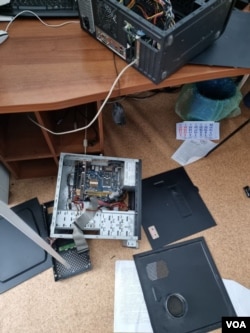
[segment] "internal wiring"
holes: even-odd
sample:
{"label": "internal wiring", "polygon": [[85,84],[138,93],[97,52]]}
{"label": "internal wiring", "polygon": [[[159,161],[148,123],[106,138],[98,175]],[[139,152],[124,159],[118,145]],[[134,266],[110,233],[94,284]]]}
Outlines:
{"label": "internal wiring", "polygon": [[50,133],[54,135],[64,135],[78,132],[84,130],[85,130],[91,126],[96,120],[102,111],[107,102],[111,95],[116,85],[120,78],[128,68],[134,65],[138,60],[139,59],[134,59],[133,61],[123,68],[119,74],[116,78],[111,87],[108,94],[102,104],[94,117],[89,123],[89,124],[83,127],[78,128],[70,131],[59,132],[55,132],[51,130],[40,124],[33,119],[29,116],[28,117],[32,122],[41,128]]}
{"label": "internal wiring", "polygon": [[70,24],[79,24],[79,21],[66,21],[59,24],[49,24],[47,23],[43,20],[34,12],[30,10],[24,10],[20,12],[15,16],[13,18],[7,25],[5,31],[7,32],[11,24],[20,16],[27,13],[34,15],[42,24],[48,27],[55,28],[63,27],[64,26]]}
{"label": "internal wiring", "polygon": [[174,26],[175,22],[175,16],[173,10],[172,5],[170,0],[132,0],[123,4],[126,5],[125,6],[138,14],[148,21],[149,21],[160,28],[165,30]]}

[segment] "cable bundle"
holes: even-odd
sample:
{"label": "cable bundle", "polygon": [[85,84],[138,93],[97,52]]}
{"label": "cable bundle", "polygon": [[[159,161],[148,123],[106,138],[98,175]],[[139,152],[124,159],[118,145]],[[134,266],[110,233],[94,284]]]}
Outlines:
{"label": "cable bundle", "polygon": [[174,17],[171,1],[169,0],[131,0],[129,1],[124,1],[124,5],[153,24],[164,30],[166,30],[171,27],[175,24]]}

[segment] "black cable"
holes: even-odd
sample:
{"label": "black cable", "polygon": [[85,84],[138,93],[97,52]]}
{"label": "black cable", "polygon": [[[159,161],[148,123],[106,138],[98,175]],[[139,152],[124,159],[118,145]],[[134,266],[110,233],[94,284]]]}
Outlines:
{"label": "black cable", "polygon": [[115,99],[111,101],[107,102],[107,104],[112,104],[118,102],[120,102],[126,99],[142,100],[150,98],[160,93],[167,93],[169,94],[179,92],[182,86],[179,86],[175,87],[169,87],[158,89],[150,90],[146,92],[143,92],[143,94],[148,93],[150,94],[144,96],[140,96],[140,94],[135,95],[135,94],[126,95],[122,96],[118,99]]}
{"label": "black cable", "polygon": [[[116,60],[116,56],[114,52],[113,53],[113,60],[116,74],[116,78],[119,74],[119,72],[117,66]],[[121,91],[120,86],[120,80],[118,80],[117,85],[118,83],[119,97],[120,95],[120,89]]]}
{"label": "black cable", "polygon": [[242,124],[231,133],[218,144],[208,152],[205,156],[206,157],[212,153],[212,152],[218,148],[229,139],[240,130],[244,127],[250,122],[250,118],[248,119]]}

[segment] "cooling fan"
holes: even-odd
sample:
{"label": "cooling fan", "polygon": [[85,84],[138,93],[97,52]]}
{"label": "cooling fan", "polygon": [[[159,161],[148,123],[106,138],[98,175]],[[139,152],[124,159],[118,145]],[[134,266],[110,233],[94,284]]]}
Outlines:
{"label": "cooling fan", "polygon": [[117,13],[116,15],[117,10],[116,8],[106,2],[101,1],[103,0],[98,0],[96,4],[97,6],[97,25],[101,26],[102,28],[108,35],[112,37],[117,38]]}

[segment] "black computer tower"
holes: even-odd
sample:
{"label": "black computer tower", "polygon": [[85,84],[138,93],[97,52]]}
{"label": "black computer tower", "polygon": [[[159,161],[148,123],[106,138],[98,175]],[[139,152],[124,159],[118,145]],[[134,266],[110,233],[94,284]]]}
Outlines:
{"label": "black computer tower", "polygon": [[133,0],[78,0],[81,26],[86,31],[122,58],[128,63],[137,59],[133,66],[152,81],[157,84],[166,78],[201,52],[222,35],[234,6],[234,0]]}

